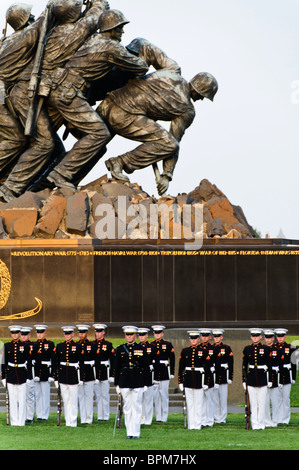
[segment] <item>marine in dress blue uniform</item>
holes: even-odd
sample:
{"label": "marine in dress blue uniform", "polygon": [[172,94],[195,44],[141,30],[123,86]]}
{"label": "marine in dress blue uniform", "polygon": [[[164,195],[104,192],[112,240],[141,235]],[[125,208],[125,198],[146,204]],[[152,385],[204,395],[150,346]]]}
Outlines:
{"label": "marine in dress blue uniform", "polygon": [[11,426],[24,426],[26,421],[26,383],[32,379],[32,368],[30,347],[29,344],[22,342],[20,338],[21,326],[17,325],[11,325],[9,329],[13,340],[4,344],[2,370],[2,380],[3,386],[8,388],[9,402],[10,422]]}
{"label": "marine in dress blue uniform", "polygon": [[82,376],[82,366],[83,362],[80,345],[73,340],[75,327],[71,326],[62,327],[65,337],[65,341],[57,344],[55,356],[55,385],[56,387],[60,386],[64,409],[64,413],[66,426],[73,427],[77,427],[78,409],[78,386],[83,385]]}
{"label": "marine in dress blue uniform", "polygon": [[200,430],[202,425],[202,418],[204,398],[204,390],[208,390],[208,379],[210,371],[210,363],[207,350],[201,347],[200,342],[200,334],[198,330],[191,330],[187,332],[189,336],[190,345],[182,350],[180,356],[179,363],[178,378],[179,388],[181,391],[185,390],[188,422],[188,429],[195,429]]}
{"label": "marine in dress blue uniform", "polygon": [[155,340],[151,344],[152,348],[154,372],[154,406],[156,421],[166,422],[168,418],[169,406],[169,385],[170,379],[174,378],[175,370],[175,354],[173,346],[171,342],[164,339],[164,332],[165,326],[161,325],[153,325],[152,328]]}
{"label": "marine in dress blue uniform", "polygon": [[255,430],[259,429],[261,430],[265,429],[265,421],[267,397],[267,387],[272,387],[272,370],[271,351],[270,347],[261,343],[262,335],[262,330],[258,328],[249,329],[252,343],[243,349],[242,375],[244,390],[247,386],[250,401],[251,421],[251,427]]}
{"label": "marine in dress blue uniform", "polygon": [[98,421],[108,421],[110,414],[110,384],[114,382],[115,351],[111,342],[106,340],[105,337],[107,325],[103,323],[97,323],[93,325],[95,332],[96,357],[95,362],[96,376],[94,390],[97,412],[97,417]]}
{"label": "marine in dress blue uniform", "polygon": [[227,411],[228,385],[232,383],[233,377],[233,373],[234,359],[231,347],[223,342],[224,329],[213,329],[212,332],[214,341],[215,367],[214,403],[214,423],[226,423]]}
{"label": "marine in dress blue uniform", "polygon": [[50,412],[50,384],[54,382],[55,354],[55,345],[53,341],[47,339],[46,336],[48,326],[43,324],[38,324],[34,326],[36,331],[37,339],[33,344],[32,354],[33,364],[33,378],[35,385],[36,413],[37,420],[47,420]]}
{"label": "marine in dress blue uniform", "polygon": [[125,335],[126,342],[116,348],[115,369],[115,382],[117,394],[121,393],[123,400],[123,411],[124,413],[127,438],[139,438],[140,434],[141,421],[142,417],[142,403],[143,393],[146,387],[145,383],[148,372],[148,358],[144,347],[136,342],[138,328],[134,326],[129,325],[122,328]]}

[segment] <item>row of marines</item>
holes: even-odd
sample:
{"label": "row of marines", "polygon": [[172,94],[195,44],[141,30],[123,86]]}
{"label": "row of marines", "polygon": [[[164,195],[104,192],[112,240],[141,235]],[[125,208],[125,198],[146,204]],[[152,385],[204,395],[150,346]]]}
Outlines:
{"label": "row of marines", "polygon": [[[98,420],[108,420],[110,407],[109,392],[110,383],[114,382],[117,394],[122,398],[127,438],[139,438],[141,424],[151,425],[154,413],[157,421],[167,422],[169,403],[169,380],[175,377],[175,353],[172,343],[164,339],[164,325],[153,325],[154,342],[148,342],[149,329],[132,326],[124,326],[125,343],[114,349],[112,343],[105,339],[106,324],[94,324],[95,341],[88,340],[89,325],[77,325],[79,341],[74,341],[74,327],[63,327],[65,341],[56,344],[46,338],[47,325],[36,325],[37,341],[29,341],[30,329],[16,325],[10,326],[12,341],[4,344],[2,367],[2,382],[9,394],[10,425],[24,425],[26,420],[33,421],[35,406],[37,419],[47,419],[50,411],[50,382],[54,383],[61,392],[64,408],[66,426],[76,426],[79,411],[81,423],[91,423],[93,419],[93,405],[95,396]],[[190,345],[182,349],[179,360],[178,384],[185,397],[185,414],[188,418],[188,429],[197,429],[226,421],[228,385],[233,381],[234,357],[231,347],[223,343],[223,329],[213,329],[205,329],[188,331]],[[296,364],[292,359],[292,346],[286,342],[287,329],[263,330],[250,329],[251,344],[243,349],[242,383],[249,396],[251,429],[262,429],[282,423],[288,424],[290,417],[290,389],[296,378]],[[261,342],[263,332],[266,344]],[[213,335],[214,343],[209,342]]]}

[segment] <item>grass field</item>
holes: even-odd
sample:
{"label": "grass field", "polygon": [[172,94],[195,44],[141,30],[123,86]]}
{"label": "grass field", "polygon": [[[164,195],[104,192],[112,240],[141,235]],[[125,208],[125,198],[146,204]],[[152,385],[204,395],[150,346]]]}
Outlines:
{"label": "grass field", "polygon": [[[299,450],[299,413],[292,413],[289,425],[280,425],[275,428],[268,428],[262,431],[245,430],[244,407],[240,403],[240,413],[228,414],[227,423],[215,425],[211,428],[204,428],[200,430],[190,430],[184,429],[183,414],[170,414],[167,423],[156,423],[154,420],[151,426],[142,426],[140,439],[127,441],[125,428],[123,420],[121,429],[115,429],[115,415],[112,414],[108,422],[95,422],[90,425],[79,425],[75,428],[65,427],[64,418],[62,414],[61,427],[57,426],[56,413],[51,413],[48,422],[37,421],[24,427],[16,427],[6,426],[6,413],[0,413],[0,450],[39,451],[47,451],[56,450],[67,451],[106,451],[102,458],[107,455],[107,451],[125,451],[133,454],[138,451],[142,456],[142,451],[171,451],[175,452],[186,451],[206,451],[257,450],[262,451],[277,450],[284,451]],[[299,407],[299,376],[295,384],[292,388],[291,395],[291,407]],[[102,452],[100,452],[98,463],[106,463],[101,461]],[[121,342],[116,340],[114,346]]]}
{"label": "grass field", "polygon": [[124,424],[114,432],[114,418],[113,414],[107,423],[99,422],[89,425],[79,425],[75,428],[65,427],[64,423],[57,428],[55,413],[51,413],[49,420],[45,422],[39,422],[19,428],[7,426],[4,413],[0,413],[0,450],[80,450],[124,450],[128,451],[143,450],[170,450],[174,451],[187,450],[299,450],[299,413],[293,413],[289,425],[280,425],[276,428],[268,428],[263,431],[245,430],[244,413],[240,410],[240,414],[228,414],[227,424],[219,424],[212,427],[199,430],[188,430],[183,428],[183,414],[171,414],[167,423],[154,423],[150,426],[142,426],[140,439],[134,440],[127,440]]}

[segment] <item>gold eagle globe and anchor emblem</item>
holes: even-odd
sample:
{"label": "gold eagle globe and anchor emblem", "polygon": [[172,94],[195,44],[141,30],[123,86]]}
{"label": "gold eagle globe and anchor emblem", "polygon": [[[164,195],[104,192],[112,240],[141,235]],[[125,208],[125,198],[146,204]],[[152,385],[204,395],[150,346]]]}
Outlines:
{"label": "gold eagle globe and anchor emblem", "polygon": [[[0,312],[4,308],[9,298],[11,290],[11,278],[10,273],[5,263],[0,259]],[[4,321],[11,320],[16,320],[30,317],[35,315],[39,313],[42,307],[42,301],[36,297],[35,298],[37,303],[36,307],[27,311],[5,316],[0,316],[0,320]]]}

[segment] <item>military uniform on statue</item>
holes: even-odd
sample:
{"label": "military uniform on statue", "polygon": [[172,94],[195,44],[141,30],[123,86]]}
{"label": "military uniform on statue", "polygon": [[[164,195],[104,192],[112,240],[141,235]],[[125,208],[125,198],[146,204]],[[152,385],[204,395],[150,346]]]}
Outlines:
{"label": "military uniform on statue", "polygon": [[279,402],[278,406],[279,410],[278,423],[284,424],[288,424],[291,416],[290,403],[291,386],[296,382],[296,362],[292,360],[292,354],[295,350],[292,345],[286,342],[286,337],[288,330],[279,327],[275,332],[277,340],[277,349],[280,369],[279,370],[280,375],[279,378]]}
{"label": "military uniform on statue", "polygon": [[204,401],[203,405],[202,426],[213,426],[214,422],[214,396],[215,374],[215,362],[216,358],[214,345],[209,342],[211,338],[211,330],[207,328],[203,328],[200,330],[201,346],[202,348],[207,351],[210,366],[208,374],[208,378],[207,382],[208,384],[208,388],[204,390]]}
{"label": "military uniform on statue", "polygon": [[[32,369],[31,380],[27,379],[27,385],[26,383],[27,393],[27,397],[26,402],[27,400],[26,422],[29,423],[33,423],[34,418],[35,404],[35,385],[33,379],[33,371]],[[32,328],[30,327],[22,327],[21,332],[21,341],[24,343],[28,344],[30,348],[30,353],[32,354],[33,347],[33,343],[30,339],[30,336]],[[33,361],[32,364],[33,366]]]}
{"label": "military uniform on statue", "polygon": [[78,407],[78,386],[83,385],[82,378],[82,371],[83,359],[81,353],[81,346],[73,341],[74,331],[74,327],[70,326],[62,327],[65,337],[65,341],[56,345],[55,367],[56,377],[55,385],[57,388],[60,386],[64,409],[65,420],[66,426],[75,427],[77,426]]}
{"label": "military uniform on statue", "polygon": [[156,421],[166,422],[168,417],[169,405],[169,383],[170,379],[174,378],[175,368],[175,355],[173,345],[168,341],[163,340],[165,326],[161,325],[153,325],[152,327],[154,334],[155,340],[151,343],[152,347],[154,370],[154,406]]}
{"label": "military uniform on statue", "polygon": [[46,333],[47,325],[35,325],[37,337],[37,341],[33,343],[32,357],[34,362],[33,371],[33,377],[35,385],[36,411],[37,420],[48,420],[50,409],[50,383],[54,381],[55,353],[55,346],[53,341],[46,339]]}
{"label": "military uniform on statue", "polygon": [[199,330],[195,331],[188,331],[190,346],[183,349],[180,356],[179,365],[178,378],[179,388],[181,391],[185,390],[188,421],[188,429],[201,429],[204,395],[204,390],[208,390],[208,380],[210,368],[208,353],[207,349],[203,349],[199,343]]}
{"label": "military uniform on statue", "polygon": [[107,326],[107,325],[99,323],[93,325],[95,329],[95,339],[94,343],[96,348],[96,357],[95,361],[96,377],[94,388],[95,399],[97,408],[97,417],[98,421],[108,421],[110,414],[110,383],[114,383],[115,352],[112,343],[104,338]]}
{"label": "military uniform on statue", "polygon": [[79,338],[78,344],[80,345],[81,351],[81,357],[83,361],[82,366],[82,380],[83,384],[78,387],[78,398],[80,418],[81,424],[91,424],[93,421],[93,396],[95,379],[96,375],[95,370],[95,366],[96,348],[93,342],[92,342],[87,338],[89,326],[80,324],[77,327]]}
{"label": "military uniform on statue", "polygon": [[27,381],[32,380],[32,367],[30,347],[27,343],[23,343],[20,339],[21,326],[17,325],[13,325],[9,327],[12,337],[12,341],[4,344],[4,355],[2,367],[2,382],[4,387],[7,387],[9,399],[9,414],[11,426],[24,426],[26,419],[26,390]]}
{"label": "military uniform on statue", "polygon": [[148,356],[149,362],[149,371],[145,382],[146,388],[146,392],[145,390],[143,395],[142,416],[142,424],[149,425],[152,423],[153,415],[153,400],[154,396],[153,373],[153,358],[152,347],[148,340],[148,336],[149,328],[138,328],[138,334],[140,343],[145,349]]}
{"label": "military uniform on statue", "polygon": [[234,361],[232,349],[229,345],[223,343],[223,336],[224,330],[220,329],[214,329],[212,333],[213,333],[215,352],[215,370],[216,374],[214,390],[214,423],[226,423],[227,411],[228,385],[232,383],[233,377],[233,367]]}
{"label": "military uniform on statue", "polygon": [[250,400],[251,424],[252,429],[265,429],[265,421],[267,397],[267,388],[272,386],[271,380],[272,376],[271,350],[268,346],[261,343],[262,335],[262,330],[257,328],[249,330],[251,334],[251,338],[252,344],[245,347],[243,351],[243,360],[242,369],[243,385],[244,389],[248,388],[249,400]]}
{"label": "military uniform on statue", "polygon": [[115,383],[117,393],[122,395],[124,404],[123,409],[127,434],[127,438],[139,438],[140,432],[142,413],[142,401],[145,384],[145,380],[148,373],[148,357],[145,348],[135,342],[138,329],[134,326],[124,326],[123,330],[125,334],[126,342],[116,348],[115,373]]}

